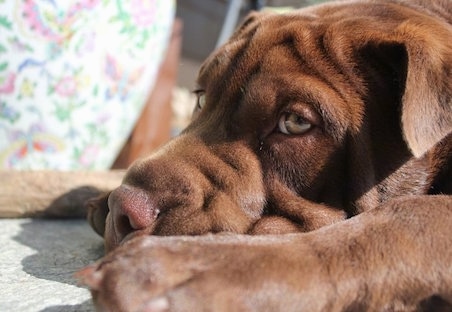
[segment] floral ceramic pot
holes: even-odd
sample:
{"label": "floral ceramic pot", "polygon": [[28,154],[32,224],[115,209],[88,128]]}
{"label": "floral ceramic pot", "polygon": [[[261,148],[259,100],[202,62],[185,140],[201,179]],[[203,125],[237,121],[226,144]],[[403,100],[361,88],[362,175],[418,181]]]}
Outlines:
{"label": "floral ceramic pot", "polygon": [[175,9],[175,1],[167,0],[45,0],[0,0],[0,168],[29,169],[58,169],[63,170],[86,169],[105,169],[109,168],[131,131],[143,107],[153,84],[169,38]]}

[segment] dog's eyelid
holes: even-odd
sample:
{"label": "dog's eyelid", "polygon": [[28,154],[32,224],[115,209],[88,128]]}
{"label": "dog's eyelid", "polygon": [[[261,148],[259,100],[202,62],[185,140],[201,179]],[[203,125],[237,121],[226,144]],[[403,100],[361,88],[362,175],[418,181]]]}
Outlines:
{"label": "dog's eyelid", "polygon": [[323,114],[319,111],[318,107],[322,106],[316,102],[310,101],[295,101],[283,111],[287,113],[292,113],[304,119],[304,120],[309,121],[312,125],[322,127],[324,119]]}
{"label": "dog's eyelid", "polygon": [[195,109],[197,110],[201,110],[204,106],[206,101],[205,96],[205,90],[201,89],[196,89],[192,92],[196,95],[197,99],[196,100],[196,105]]}
{"label": "dog's eyelid", "polygon": [[297,113],[286,112],[280,115],[278,123],[278,130],[282,133],[288,135],[301,135],[306,133],[314,127],[314,124],[308,119]]}
{"label": "dog's eyelid", "polygon": [[202,88],[198,87],[194,89],[193,89],[192,93],[196,95],[203,93],[205,93],[205,90]]}

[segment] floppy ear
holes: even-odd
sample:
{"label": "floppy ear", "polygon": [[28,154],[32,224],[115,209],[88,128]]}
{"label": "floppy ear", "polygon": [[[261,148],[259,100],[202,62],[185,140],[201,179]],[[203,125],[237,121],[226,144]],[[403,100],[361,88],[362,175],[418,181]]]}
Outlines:
{"label": "floppy ear", "polygon": [[449,32],[444,31],[444,36],[441,36],[441,30],[426,34],[422,41],[413,40],[407,34],[404,39],[408,55],[408,64],[405,89],[402,100],[402,127],[405,138],[415,157],[421,156],[452,131],[452,28],[449,26]]}
{"label": "floppy ear", "polygon": [[366,21],[357,28],[357,24],[347,25],[351,49],[356,51],[356,47],[361,51],[370,47],[377,50],[380,55],[385,54],[385,62],[390,62],[394,69],[404,76],[399,79],[401,86],[401,124],[403,135],[408,146],[415,157],[420,157],[437,143],[447,136],[452,130],[452,26],[440,19],[436,19],[429,16],[419,15],[409,19],[396,21]]}

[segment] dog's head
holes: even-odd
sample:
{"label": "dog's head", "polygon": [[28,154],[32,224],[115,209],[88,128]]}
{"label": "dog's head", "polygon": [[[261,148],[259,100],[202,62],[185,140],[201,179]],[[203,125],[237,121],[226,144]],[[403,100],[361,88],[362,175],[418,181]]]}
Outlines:
{"label": "dog's head", "polygon": [[[92,223],[99,233],[105,235],[108,249],[117,246],[129,233],[167,235],[229,231],[241,233],[253,232],[255,228],[273,231],[276,225],[281,225],[279,232],[313,229],[373,207],[389,197],[417,193],[426,193],[434,181],[430,154],[434,152],[438,142],[447,140],[452,128],[452,27],[444,19],[435,17],[433,13],[393,4],[347,2],[310,8],[283,15],[255,14],[250,16],[227,43],[207,59],[199,73],[197,94],[198,100],[191,124],[180,135],[154,154],[133,164],[120,187],[104,198],[100,209],[93,201],[90,216]],[[269,216],[270,223],[260,226],[264,216]]]}

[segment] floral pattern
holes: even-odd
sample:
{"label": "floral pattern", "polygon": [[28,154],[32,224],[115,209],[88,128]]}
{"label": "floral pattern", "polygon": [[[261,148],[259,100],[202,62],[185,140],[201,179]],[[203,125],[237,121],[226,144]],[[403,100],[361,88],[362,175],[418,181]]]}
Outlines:
{"label": "floral pattern", "polygon": [[64,0],[0,0],[0,168],[29,169],[58,169],[63,170],[86,169],[105,169],[109,168],[131,131],[142,109],[149,91],[153,84],[169,38],[175,7],[175,0]]}

